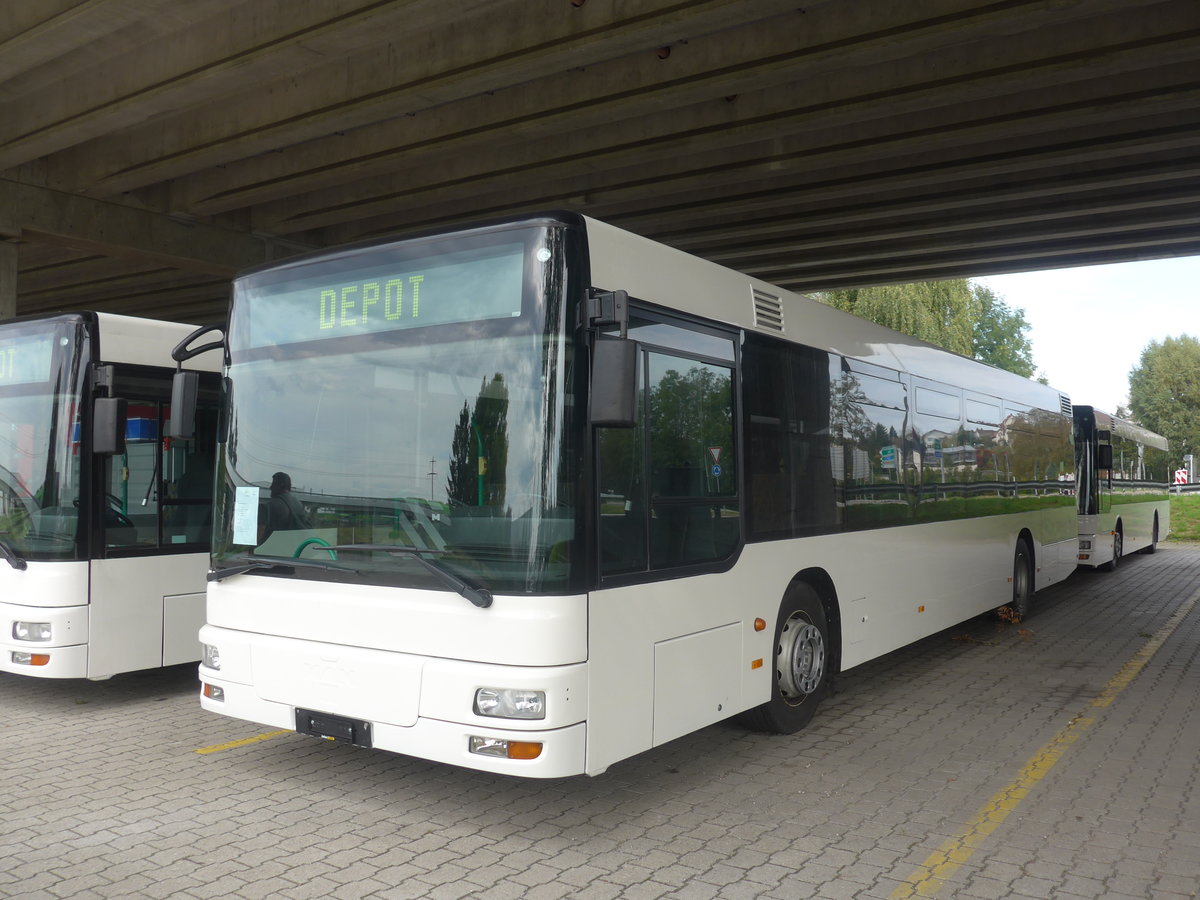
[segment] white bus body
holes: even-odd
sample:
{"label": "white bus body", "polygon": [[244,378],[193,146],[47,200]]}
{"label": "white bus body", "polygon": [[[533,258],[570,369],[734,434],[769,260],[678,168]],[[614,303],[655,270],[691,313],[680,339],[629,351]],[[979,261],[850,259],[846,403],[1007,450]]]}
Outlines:
{"label": "white bus body", "polygon": [[[160,425],[169,408],[173,347],[194,330],[194,326],[101,313],[80,313],[0,322],[0,538],[6,552],[0,568],[0,671],[39,677],[103,679],[119,673],[199,660],[198,630],[204,624],[204,588],[208,561],[214,431],[164,451]],[[96,400],[116,396],[128,404],[118,428],[124,446],[109,454],[95,448]],[[220,355],[210,351],[193,367],[219,376]],[[215,415],[215,393],[210,385],[210,408]]]}
{"label": "white bus body", "polygon": [[1079,512],[1079,566],[1116,570],[1122,556],[1134,552],[1153,553],[1159,541],[1169,534],[1170,523],[1168,442],[1165,438],[1135,424],[1087,406],[1074,406],[1074,421]]}
{"label": "white bus body", "polygon": [[[620,760],[741,712],[754,726],[792,732],[806,721],[832,675],[988,610],[1012,604],[1023,615],[1031,593],[1072,572],[1077,550],[1068,400],[1057,392],[588,218],[559,215],[326,255],[248,274],[236,282],[228,334],[234,427],[219,458],[218,510],[201,675],[204,709],[269,725],[478,769],[537,778],[599,773]],[[617,339],[623,294],[627,291],[639,403],[635,422],[596,425],[599,392],[623,373],[589,365],[598,344]],[[267,486],[284,469],[306,510],[307,524],[267,536]],[[415,284],[424,321],[408,323]],[[429,568],[449,572],[467,585],[455,587]]]}

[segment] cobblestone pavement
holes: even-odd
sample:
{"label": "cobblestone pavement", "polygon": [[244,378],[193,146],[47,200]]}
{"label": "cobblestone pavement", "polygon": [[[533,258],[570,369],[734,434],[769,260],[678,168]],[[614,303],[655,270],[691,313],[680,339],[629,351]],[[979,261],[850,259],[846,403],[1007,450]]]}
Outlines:
{"label": "cobblestone pavement", "polygon": [[187,897],[384,898],[570,898],[654,900],[940,897],[969,898],[1183,898],[1200,896],[1200,664],[1200,546],[1165,543],[1154,556],[1131,556],[1115,574],[1081,572],[1039,596],[1032,617],[1017,627],[979,618],[850,672],[807,731],[790,737],[750,734],[725,722],[614,766],[602,777],[526,782],[286,734],[202,755],[195,751],[261,734],[266,730],[199,710],[194,666],[91,683],[41,681],[0,673],[0,896],[7,898]]}

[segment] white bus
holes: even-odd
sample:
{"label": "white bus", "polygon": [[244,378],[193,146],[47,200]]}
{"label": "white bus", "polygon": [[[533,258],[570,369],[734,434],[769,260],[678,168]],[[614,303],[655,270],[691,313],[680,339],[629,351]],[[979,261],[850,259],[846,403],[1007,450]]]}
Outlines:
{"label": "white bus", "polygon": [[88,312],[0,322],[0,671],[50,678],[103,679],[119,673],[198,660],[211,529],[211,496],[219,356],[210,352],[204,389],[197,399],[201,438],[166,443],[160,438],[174,372],[170,349],[194,330],[194,326]]}
{"label": "white bus", "polygon": [[1169,533],[1170,515],[1170,471],[1167,439],[1137,425],[1087,406],[1074,406],[1074,423],[1079,521],[1079,565],[1115,571],[1123,554],[1134,552],[1153,553],[1159,541]]}
{"label": "white bus", "polygon": [[622,759],[738,713],[752,726],[790,733],[805,724],[835,674],[985,611],[1009,605],[1024,613],[1032,593],[1074,571],[1077,539],[1073,491],[1060,480],[1073,470],[1069,400],[1055,390],[940,349],[586,217],[556,214],[320,254],[257,270],[236,279],[227,333],[228,435],[220,447],[201,703],[208,710],[280,728],[494,772],[545,777],[598,773]]}

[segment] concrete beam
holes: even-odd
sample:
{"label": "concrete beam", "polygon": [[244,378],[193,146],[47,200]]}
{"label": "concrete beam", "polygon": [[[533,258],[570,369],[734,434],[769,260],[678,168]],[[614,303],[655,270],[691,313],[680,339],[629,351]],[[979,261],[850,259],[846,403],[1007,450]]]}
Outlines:
{"label": "concrete beam", "polygon": [[[444,113],[421,115],[473,96],[485,101],[472,126],[481,130],[504,105],[498,94],[511,87],[537,81],[542,87],[524,104],[527,118],[579,86],[603,81],[614,91],[627,90],[640,78],[680,78],[679,65],[665,66],[653,50],[676,41],[683,32],[692,37],[738,28],[749,20],[794,12],[795,0],[758,0],[749,14],[743,0],[640,0],[635,14],[614,15],[608,3],[590,2],[574,8],[561,0],[494,0],[489,6],[429,23],[418,39],[423,52],[412,52],[415,40],[362,47],[341,55],[329,51],[327,64],[317,60],[271,84],[257,84],[216,104],[166,115],[120,135],[98,139],[83,150],[69,150],[49,161],[57,187],[107,195],[208,170],[212,179],[194,189],[176,189],[178,209],[190,209],[195,196],[221,195],[227,185],[241,185],[250,169],[266,173],[289,160],[319,170],[347,156],[359,157],[430,138],[430,124],[440,122]],[[405,9],[402,22],[391,24],[391,13],[378,13],[369,23],[374,33],[393,27],[413,35],[412,11]],[[142,159],[132,163],[129,157],[130,144],[141,149]],[[287,161],[269,152],[288,146]],[[225,165],[237,166],[231,179],[222,174]],[[730,90],[737,90],[734,73],[727,73]],[[288,185],[277,196],[287,196],[294,188]],[[963,0],[921,0],[943,4]]]}
{"label": "concrete beam", "polygon": [[[425,208],[460,195],[485,195],[508,181],[527,197],[533,172],[539,187],[560,180],[579,186],[620,183],[613,174],[625,167],[655,181],[653,192],[660,202],[667,184],[698,170],[708,174],[739,155],[756,165],[764,160],[752,151],[756,142],[781,148],[773,170],[777,178],[787,165],[809,166],[798,151],[836,143],[838,153],[865,153],[878,160],[880,140],[895,146],[904,138],[928,148],[975,138],[985,131],[1010,141],[1021,132],[1059,130],[1083,123],[1097,123],[1097,137],[1103,136],[1119,103],[1125,102],[1135,114],[1177,102],[1178,93],[1196,85],[1175,80],[1163,85],[1173,59],[1180,72],[1193,71],[1200,58],[1200,41],[1167,40],[1160,46],[1153,39],[1112,47],[1089,63],[1057,53],[1041,61],[1042,76],[1054,82],[1031,85],[1027,69],[1008,66],[980,70],[970,57],[963,59],[950,84],[929,77],[928,65],[918,58],[893,67],[886,92],[861,91],[852,74],[832,73],[821,85],[799,82],[740,96],[735,103],[706,102],[614,121],[604,128],[578,118],[589,110],[564,110],[560,129],[537,140],[489,132],[495,144],[484,153],[478,134],[464,137],[469,147],[449,138],[411,151],[388,174],[305,192],[255,207],[255,226],[273,232],[292,233],[403,211],[408,204]],[[845,136],[876,131],[873,141],[854,147]],[[1113,73],[1122,75],[1122,95],[1113,95]]]}
{"label": "concrete beam", "polygon": [[[205,22],[188,21],[170,33],[143,40],[115,62],[113,56],[100,56],[96,65],[42,89],[0,104],[0,120],[19,124],[8,139],[0,143],[0,171],[123,128],[139,125],[152,116],[190,107],[199,102],[216,103],[229,94],[307,69],[326,52],[335,52],[357,39],[362,44],[368,34],[377,37],[381,15],[389,12],[410,29],[445,16],[444,0],[414,0],[406,3],[395,0],[324,0],[320,3],[298,3],[293,0],[259,0],[253,3],[223,1]],[[461,0],[456,5],[464,12],[491,0]],[[136,34],[140,23],[134,20],[131,30]]]}
{"label": "concrete beam", "polygon": [[11,319],[16,315],[17,304],[18,248],[16,244],[12,242],[0,240],[0,320]]}
{"label": "concrete beam", "polygon": [[[566,136],[592,159],[631,139],[647,152],[662,136],[705,126],[732,130],[740,121],[787,115],[788,109],[816,106],[822,128],[826,117],[866,92],[882,103],[895,98],[901,84],[946,78],[946,66],[985,64],[966,55],[947,56],[947,48],[995,37],[1012,11],[958,0],[925,0],[876,8],[872,14],[872,30],[864,33],[859,16],[848,6],[785,12],[763,2],[754,8],[764,21],[744,21],[730,30],[705,33],[706,22],[696,9],[688,8],[688,40],[663,61],[630,38],[664,39],[645,24],[614,23],[608,43],[580,45],[567,34],[554,49],[572,51],[572,68],[545,76],[528,51],[527,78],[512,86],[493,75],[486,91],[470,95],[429,95],[442,104],[427,112],[412,106],[408,115],[290,146],[286,154],[261,153],[178,181],[172,189],[180,207],[204,215],[339,186],[399,171],[408,172],[455,157],[504,161],[517,148]],[[1064,27],[1065,37],[1046,33],[1038,43],[1014,41],[1031,60],[1039,53],[1057,52],[1078,30]],[[1046,30],[1057,23],[1063,8],[1037,9],[1038,23]],[[123,173],[103,183],[103,188],[129,189]],[[545,45],[553,46],[548,28],[539,33]],[[876,72],[886,72],[886,90],[877,79]],[[490,68],[478,64],[480,76],[491,74]],[[905,71],[896,70],[906,57]]]}
{"label": "concrete beam", "polygon": [[115,257],[134,257],[193,272],[228,277],[245,268],[296,252],[297,244],[285,245],[275,240],[82,196],[67,194],[0,178],[0,238],[26,238]]}

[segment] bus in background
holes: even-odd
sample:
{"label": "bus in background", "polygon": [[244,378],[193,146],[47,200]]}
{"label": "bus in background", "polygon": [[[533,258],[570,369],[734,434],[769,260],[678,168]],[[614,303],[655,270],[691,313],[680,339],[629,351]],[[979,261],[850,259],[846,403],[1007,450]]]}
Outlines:
{"label": "bus in background", "polygon": [[1087,406],[1073,406],[1076,460],[1076,487],[1079,517],[1079,565],[1115,570],[1122,556],[1131,552],[1154,553],[1158,541],[1169,534],[1170,513],[1169,494],[1171,479],[1167,439],[1140,426]]}
{"label": "bus in background", "polygon": [[253,271],[236,279],[226,337],[227,434],[218,449],[214,542],[200,673],[204,709],[280,728],[494,772],[545,778],[589,773],[737,713],[754,728],[793,733],[810,719],[833,675],[992,608],[1026,610],[1033,592],[1073,572],[1078,544],[1074,497],[1062,484],[1074,467],[1069,400],[1056,390],[952,353],[589,218],[561,213],[333,251]]}
{"label": "bus in background", "polygon": [[119,673],[198,660],[211,526],[211,494],[220,357],[212,352],[195,361],[207,370],[197,404],[198,439],[169,441],[161,439],[175,367],[170,350],[195,327],[89,311],[0,322],[0,671],[43,677],[103,679]]}

